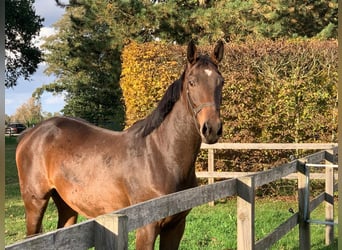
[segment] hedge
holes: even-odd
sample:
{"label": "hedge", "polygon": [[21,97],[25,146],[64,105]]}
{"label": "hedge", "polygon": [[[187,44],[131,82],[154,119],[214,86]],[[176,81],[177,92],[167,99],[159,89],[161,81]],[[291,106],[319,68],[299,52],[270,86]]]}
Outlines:
{"label": "hedge", "polygon": [[122,55],[122,70],[120,82],[121,88],[122,88],[126,111],[126,127],[143,118],[152,111],[165,92],[167,87],[182,73],[182,66],[184,62],[185,55],[183,55],[184,51],[184,47],[174,46],[168,46],[161,43],[151,43],[139,44],[132,42],[125,46]]}
{"label": "hedge", "polygon": [[[244,43],[229,43],[225,45],[225,56],[219,67],[225,79],[225,84],[223,92],[222,116],[225,124],[223,141],[228,142],[325,142],[336,141],[337,121],[337,41],[301,40],[279,41],[264,40],[260,41],[248,41]],[[120,82],[123,92],[126,109],[126,125],[129,126],[137,120],[145,117],[156,105],[169,85],[180,76],[184,68],[186,55],[186,47],[157,42],[140,44],[133,42],[125,46],[122,55],[122,73]],[[213,46],[202,46],[201,51],[212,51]]]}

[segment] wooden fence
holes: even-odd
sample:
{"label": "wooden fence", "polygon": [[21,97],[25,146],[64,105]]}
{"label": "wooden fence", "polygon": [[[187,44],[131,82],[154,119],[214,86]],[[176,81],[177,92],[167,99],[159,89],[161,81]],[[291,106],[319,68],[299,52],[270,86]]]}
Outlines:
{"label": "wooden fence", "polygon": [[[209,145],[204,143],[200,146],[202,150],[208,150],[208,171],[202,171],[196,172],[197,178],[208,178],[208,184],[214,184],[215,178],[221,178],[225,179],[241,177],[247,175],[254,174],[257,172],[229,172],[215,171],[215,155],[214,157],[215,150],[255,150],[327,150],[338,147],[337,143],[218,143]],[[311,173],[310,178],[313,179],[325,179],[325,173]],[[297,179],[297,174],[295,173],[290,174],[290,175],[282,177],[284,179]],[[213,206],[215,202],[209,202],[209,205]],[[336,180],[338,177],[337,172],[334,176]]]}
{"label": "wooden fence", "polygon": [[[331,167],[327,166],[326,174],[328,186],[325,192],[319,195],[311,201],[309,200],[308,185],[308,179],[309,175],[308,164],[320,164],[324,162],[331,164],[335,163],[337,148],[319,152],[303,158],[289,162],[273,169],[194,188],[171,194],[122,209],[78,224],[24,240],[18,243],[7,246],[6,250],[21,249],[88,249],[92,247],[99,249],[127,249],[128,243],[128,232],[163,218],[215,200],[231,196],[237,196],[237,250],[265,249],[271,246],[293,228],[299,224],[299,249],[310,249],[310,222],[310,214],[318,205],[324,201],[328,204],[328,212],[326,212],[327,227],[328,243],[333,240],[333,209],[333,193],[337,186],[334,182],[334,175]],[[298,186],[298,211],[280,225],[271,233],[261,240],[255,241],[254,213],[255,209],[255,189],[260,186],[274,181],[289,175],[297,172]]]}
{"label": "wooden fence", "polygon": [[[214,178],[236,178],[250,174],[253,174],[257,172],[221,172],[215,171],[215,162],[214,158],[215,150],[219,150],[221,149],[226,150],[230,149],[231,150],[327,150],[337,148],[337,143],[273,143],[218,143],[209,145],[203,143],[200,149],[208,150],[208,171],[204,171],[196,172],[196,176],[199,178],[208,178],[208,184],[214,183]],[[309,177],[312,179],[325,179],[325,175],[320,173],[314,173]],[[296,179],[297,177],[295,173],[286,176],[282,178],[286,179]],[[337,177],[337,173],[335,176]]]}

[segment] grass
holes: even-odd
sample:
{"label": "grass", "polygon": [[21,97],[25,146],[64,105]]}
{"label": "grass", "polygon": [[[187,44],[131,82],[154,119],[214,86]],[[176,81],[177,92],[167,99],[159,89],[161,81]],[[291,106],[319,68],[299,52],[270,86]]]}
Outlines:
{"label": "grass", "polygon": [[[199,206],[193,209],[187,218],[187,223],[185,232],[180,247],[181,250],[211,250],[236,249],[236,198],[229,198],[229,199],[219,202],[213,207],[206,205]],[[5,241],[6,245],[22,240],[25,236],[25,215],[22,201],[20,195],[15,159],[16,137],[6,137],[6,151],[5,206]],[[290,217],[289,207],[296,211],[297,207],[297,203],[294,197],[287,197],[285,198],[265,198],[256,200],[256,219],[255,223],[256,233],[256,240],[260,239],[272,231],[283,222]],[[335,242],[330,246],[326,247],[324,241],[325,235],[324,226],[312,224],[311,227],[311,249],[315,250],[322,249],[328,250],[333,249],[337,249],[337,227],[335,227]],[[298,227],[296,227],[274,245],[270,249],[279,250],[291,250],[298,249]],[[50,202],[45,215],[43,225],[45,232],[55,230],[57,221],[57,214],[53,203]],[[324,220],[324,205],[322,204],[310,215],[314,219]],[[129,249],[134,249],[134,231],[129,236]],[[335,212],[336,220],[338,207],[336,201]],[[80,218],[79,222],[86,219]]]}

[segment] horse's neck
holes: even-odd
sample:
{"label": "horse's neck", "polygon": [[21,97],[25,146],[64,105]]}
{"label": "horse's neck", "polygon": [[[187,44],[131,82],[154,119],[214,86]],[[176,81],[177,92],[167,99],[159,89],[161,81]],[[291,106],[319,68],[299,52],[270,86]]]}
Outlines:
{"label": "horse's neck", "polygon": [[192,117],[187,107],[187,102],[181,97],[174,105],[173,109],[163,122],[160,127],[156,131],[155,138],[159,138],[158,140],[162,149],[165,148],[165,153],[169,155],[173,153],[173,157],[180,159],[184,163],[182,167],[192,167],[195,160],[199,151],[201,143],[201,138],[197,127],[197,123],[195,117]]}

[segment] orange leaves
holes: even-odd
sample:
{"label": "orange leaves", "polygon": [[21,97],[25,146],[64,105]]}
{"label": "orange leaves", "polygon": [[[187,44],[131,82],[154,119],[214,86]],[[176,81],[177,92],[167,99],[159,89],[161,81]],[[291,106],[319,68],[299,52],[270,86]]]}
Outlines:
{"label": "orange leaves", "polygon": [[126,45],[122,53],[122,73],[120,83],[123,93],[126,110],[126,126],[129,126],[138,120],[143,118],[153,110],[169,85],[181,75],[182,71],[182,65],[177,60],[173,59],[177,55],[173,53],[175,48],[179,49],[179,46],[167,45],[157,42],[139,44],[135,42],[131,42],[130,44]]}

